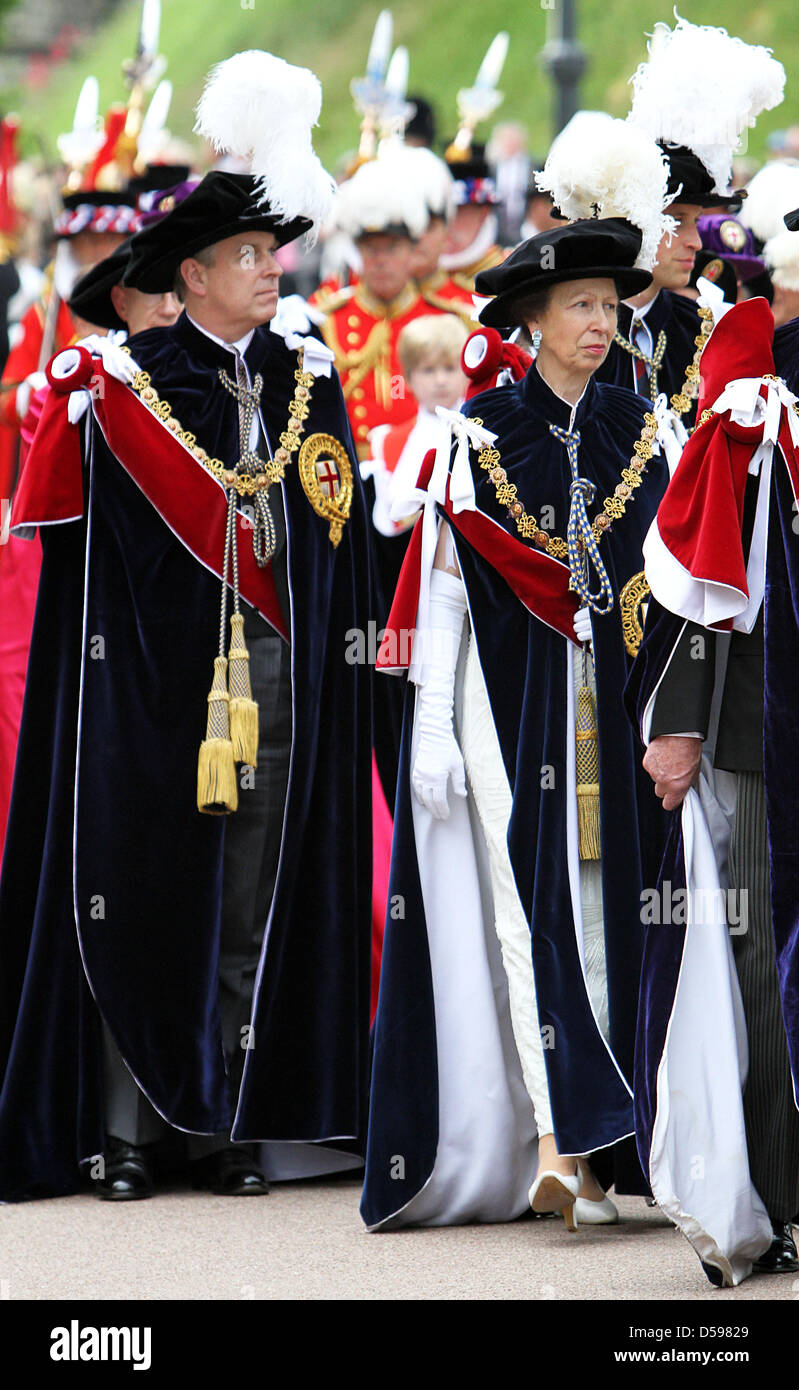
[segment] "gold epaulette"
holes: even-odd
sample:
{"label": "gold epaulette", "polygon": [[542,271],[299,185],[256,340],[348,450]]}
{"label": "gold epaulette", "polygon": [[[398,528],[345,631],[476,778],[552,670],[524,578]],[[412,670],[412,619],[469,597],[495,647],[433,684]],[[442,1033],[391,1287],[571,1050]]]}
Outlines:
{"label": "gold epaulette", "polygon": [[447,312],[456,314],[468,325],[477,325],[476,312],[473,306],[460,299],[449,299],[443,296],[439,296],[435,292],[422,290],[421,296],[425,303],[434,308]]}
{"label": "gold epaulette", "polygon": [[321,288],[311,297],[310,303],[324,314],[328,315],[335,312],[351,300],[356,292],[357,286],[349,285],[335,291]]}

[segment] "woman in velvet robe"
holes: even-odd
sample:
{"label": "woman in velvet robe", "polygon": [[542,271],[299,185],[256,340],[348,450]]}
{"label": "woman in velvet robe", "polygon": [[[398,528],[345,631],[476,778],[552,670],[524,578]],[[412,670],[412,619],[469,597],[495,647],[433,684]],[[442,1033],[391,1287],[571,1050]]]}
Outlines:
{"label": "woman in velvet robe", "polygon": [[[367,1170],[362,1213],[369,1228],[513,1219],[526,1209],[563,1212],[569,1229],[618,1219],[602,1185],[640,1194],[647,1190],[629,1139],[633,1132],[631,1081],[641,943],[641,891],[656,878],[662,821],[623,714],[622,692],[629,665],[620,617],[620,591],[642,567],[641,544],[666,483],[666,463],[654,452],[585,570],[585,550],[573,549],[571,562],[549,538],[581,535],[619,485],[645,427],[646,404],[631,391],[592,380],[613,337],[618,299],[649,284],[649,273],[634,268],[641,237],[627,222],[608,220],[570,224],[525,243],[502,266],[480,277],[479,291],[497,295],[482,312],[483,322],[502,327],[522,323],[532,332],[538,357],[523,380],[475,396],[454,424],[455,454],[423,472],[415,501],[425,507],[403,571],[379,664],[388,669],[407,665],[407,633],[413,627],[386,939],[376,1030]],[[596,710],[600,857],[581,859],[576,790],[577,691],[587,685]],[[531,540],[519,533],[519,502],[537,522]],[[542,243],[556,251],[548,271]]]}

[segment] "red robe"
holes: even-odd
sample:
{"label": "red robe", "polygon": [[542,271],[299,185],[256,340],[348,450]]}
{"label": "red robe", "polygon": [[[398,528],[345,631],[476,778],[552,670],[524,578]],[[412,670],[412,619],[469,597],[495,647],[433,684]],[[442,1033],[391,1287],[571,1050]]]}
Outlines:
{"label": "red robe", "polygon": [[[29,647],[41,564],[41,544],[37,535],[35,541],[24,541],[12,536],[0,548],[0,861],[3,851],[23,699]],[[17,413],[17,386],[39,367],[46,312],[46,305],[40,301],[31,306],[22,320],[23,336],[9,354],[0,386],[0,499],[11,499],[22,464],[20,422]],[[74,324],[68,307],[62,301],[57,314],[55,338],[50,355],[74,339]]]}

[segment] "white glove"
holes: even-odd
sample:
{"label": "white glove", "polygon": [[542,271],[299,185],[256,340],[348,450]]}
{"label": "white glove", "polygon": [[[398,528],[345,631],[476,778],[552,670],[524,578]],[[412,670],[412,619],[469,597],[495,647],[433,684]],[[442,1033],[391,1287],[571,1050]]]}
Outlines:
{"label": "white glove", "polygon": [[19,420],[24,420],[29,408],[31,397],[34,393],[47,385],[47,378],[44,372],[36,371],[31,373],[22,381],[17,389],[16,400],[16,409]]}
{"label": "white glove", "polygon": [[573,623],[576,635],[581,643],[591,643],[593,636],[591,622],[591,615],[590,610],[587,606],[583,606],[574,613]]}
{"label": "white glove", "polygon": [[420,635],[428,644],[427,679],[417,695],[417,720],[418,738],[411,779],[414,792],[418,800],[436,819],[447,820],[451,814],[446,792],[450,776],[455,795],[466,797],[465,769],[462,756],[454,735],[453,716],[455,674],[466,606],[465,590],[461,578],[434,569],[430,585],[430,630]]}

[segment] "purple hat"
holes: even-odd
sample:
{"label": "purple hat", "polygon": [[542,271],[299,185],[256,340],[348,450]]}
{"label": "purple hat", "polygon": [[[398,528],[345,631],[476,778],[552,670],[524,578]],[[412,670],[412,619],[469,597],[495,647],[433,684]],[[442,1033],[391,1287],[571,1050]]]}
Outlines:
{"label": "purple hat", "polygon": [[196,176],[170,186],[143,193],[139,198],[140,220],[140,227],[144,228],[159,222],[191,193],[199,185],[200,177]]}
{"label": "purple hat", "polygon": [[762,273],[765,268],[764,262],[756,255],[752,233],[736,218],[727,213],[702,215],[697,223],[704,249],[732,265],[740,281],[744,282]]}

